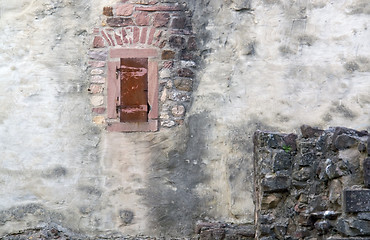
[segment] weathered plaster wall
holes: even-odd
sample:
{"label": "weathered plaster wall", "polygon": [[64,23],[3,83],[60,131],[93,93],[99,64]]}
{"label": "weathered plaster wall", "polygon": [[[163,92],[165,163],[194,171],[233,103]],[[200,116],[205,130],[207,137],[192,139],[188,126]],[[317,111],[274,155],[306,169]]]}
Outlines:
{"label": "weathered plaster wall", "polygon": [[158,133],[107,133],[103,128],[92,123],[91,106],[87,90],[89,81],[87,52],[91,45],[92,28],[102,22],[101,14],[103,7],[113,5],[115,0],[104,1],[88,0],[78,1],[56,0],[50,1],[0,1],[0,100],[0,235],[50,222],[56,223],[81,233],[95,235],[113,233],[159,235],[187,235],[192,234],[196,220],[218,220],[234,222],[253,222],[252,179],[252,134],[257,128],[267,130],[296,131],[303,122],[325,128],[332,125],[340,125],[357,129],[369,129],[370,56],[369,3],[365,1],[294,1],[188,0],[188,7],[194,11],[193,24],[200,50],[198,71],[194,89],[192,105],[183,126],[168,129],[162,128]]}

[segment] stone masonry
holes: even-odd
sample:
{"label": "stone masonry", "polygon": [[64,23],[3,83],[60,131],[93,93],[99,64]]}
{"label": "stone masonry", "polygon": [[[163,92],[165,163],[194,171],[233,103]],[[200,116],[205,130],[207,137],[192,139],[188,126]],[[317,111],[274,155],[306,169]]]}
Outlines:
{"label": "stone masonry", "polygon": [[255,211],[256,239],[270,240],[277,239],[370,239],[370,204],[369,171],[370,152],[369,145],[369,134],[365,131],[360,132],[350,129],[338,127],[327,130],[322,130],[305,125],[301,127],[302,135],[261,132],[256,132],[254,137],[255,201]]}
{"label": "stone masonry", "polygon": [[119,2],[114,6],[106,6],[103,10],[104,19],[101,26],[94,28],[92,47],[89,53],[90,62],[90,86],[88,90],[91,94],[91,101],[94,123],[105,126],[108,120],[106,116],[107,93],[106,88],[107,62],[110,49],[154,49],[158,51],[157,59],[159,67],[159,96],[157,96],[159,103],[159,118],[161,127],[171,127],[183,124],[186,112],[190,105],[196,66],[197,46],[195,35],[192,30],[191,19],[191,12],[186,10],[186,5],[177,3],[173,1],[159,1],[155,0],[147,1],[132,0]]}

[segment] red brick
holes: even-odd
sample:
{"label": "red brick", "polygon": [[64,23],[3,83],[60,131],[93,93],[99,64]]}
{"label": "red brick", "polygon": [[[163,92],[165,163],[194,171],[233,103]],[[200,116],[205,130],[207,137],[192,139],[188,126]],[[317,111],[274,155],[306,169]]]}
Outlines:
{"label": "red brick", "polygon": [[149,25],[150,21],[150,17],[148,13],[146,12],[136,12],[135,14],[134,12],[134,17],[136,25],[141,26],[145,26]]}
{"label": "red brick", "polygon": [[125,28],[126,30],[126,35],[127,33],[126,37],[128,41],[129,44],[132,44],[133,30],[133,28],[131,27],[127,27]]}
{"label": "red brick", "polygon": [[171,16],[167,13],[157,13],[154,18],[153,25],[155,27],[166,27],[169,21],[170,17]]}
{"label": "red brick", "polygon": [[107,42],[111,47],[112,45],[112,44],[105,32],[102,30],[101,33],[103,37]]}
{"label": "red brick", "polygon": [[[107,34],[113,46],[115,46],[115,42],[111,34],[107,32]],[[106,30],[111,32],[114,30]]]}
{"label": "red brick", "polygon": [[132,19],[131,18],[115,17],[110,17],[112,18],[108,18],[107,21],[106,20],[108,26],[113,27],[120,27],[129,26],[134,24]]}
{"label": "red brick", "polygon": [[183,10],[183,8],[179,6],[152,6],[150,7],[136,7],[136,10],[139,11],[147,11],[151,12],[158,11],[179,11]]}
{"label": "red brick", "polygon": [[138,43],[139,41],[140,33],[140,29],[138,27],[134,27],[133,38],[133,43]]}
{"label": "red brick", "polygon": [[101,48],[105,46],[103,38],[99,36],[95,36],[93,42],[93,47],[96,48]]}
{"label": "red brick", "polygon": [[121,5],[116,8],[116,15],[121,16],[128,16],[132,15],[134,7],[134,5],[132,4],[124,4],[126,5]]}
{"label": "red brick", "polygon": [[151,28],[149,35],[147,44],[150,45],[151,45],[154,38],[154,36],[156,29],[155,28]]}
{"label": "red brick", "polygon": [[103,15],[108,16],[113,16],[113,8],[111,7],[104,7],[103,10]]}
{"label": "red brick", "polygon": [[171,61],[165,61],[163,64],[163,68],[168,68],[166,69],[172,68],[173,64],[173,62]]}
{"label": "red brick", "polygon": [[92,112],[96,113],[97,114],[103,114],[106,110],[106,108],[100,107],[96,108],[92,108]]}
{"label": "red brick", "polygon": [[122,33],[122,38],[124,43],[127,44],[129,42],[126,36],[127,36],[126,30],[123,28],[121,29]]}
{"label": "red brick", "polygon": [[142,27],[140,39],[140,43],[145,44],[147,35],[148,28],[146,27],[144,27],[143,29]]}
{"label": "red brick", "polygon": [[114,33],[116,41],[118,45],[123,45],[122,39],[121,38],[118,34]]}

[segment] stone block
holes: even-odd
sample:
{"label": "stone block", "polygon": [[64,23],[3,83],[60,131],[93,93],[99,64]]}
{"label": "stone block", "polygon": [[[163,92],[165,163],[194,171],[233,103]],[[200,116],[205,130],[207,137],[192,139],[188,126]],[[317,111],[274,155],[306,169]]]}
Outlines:
{"label": "stone block", "polygon": [[98,107],[96,108],[92,108],[92,112],[98,114],[103,114],[106,110],[106,108],[102,107]]}
{"label": "stone block", "polygon": [[261,208],[266,210],[268,209],[275,208],[278,204],[280,202],[281,198],[275,194],[270,194],[272,195],[265,196],[262,198],[261,207]]}
{"label": "stone block", "polygon": [[162,55],[162,60],[166,60],[173,59],[175,56],[175,52],[170,50],[163,50]]}
{"label": "stone block", "polygon": [[174,29],[181,29],[185,28],[186,24],[186,18],[184,17],[179,17],[175,18],[172,20],[171,27]]}
{"label": "stone block", "polygon": [[262,178],[262,183],[263,191],[268,192],[280,192],[287,191],[289,188],[291,184],[291,181],[289,177],[285,176],[276,176],[272,177],[267,177],[263,179]]}
{"label": "stone block", "polygon": [[99,36],[95,36],[93,42],[93,48],[101,48],[105,46],[103,38]]}
{"label": "stone block", "polygon": [[137,26],[148,26],[150,22],[150,17],[148,13],[144,12],[137,12],[135,13],[134,14],[134,20]]}
{"label": "stone block", "polygon": [[344,201],[345,211],[348,212],[369,212],[370,210],[370,190],[345,190],[344,193]]}
{"label": "stone block", "polygon": [[170,17],[171,16],[167,13],[157,13],[154,18],[153,22],[153,26],[156,27],[166,27],[169,21]]}
{"label": "stone block", "polygon": [[338,150],[342,150],[347,149],[352,147],[357,143],[357,139],[353,137],[348,135],[343,134],[338,136],[337,136],[334,141],[334,145]]}
{"label": "stone block", "polygon": [[185,39],[183,37],[179,36],[171,36],[169,39],[170,46],[173,48],[178,48],[182,49],[185,48]]}
{"label": "stone block", "polygon": [[103,10],[103,15],[108,16],[113,16],[113,8],[108,6],[106,7],[104,7]]}
{"label": "stone block", "polygon": [[311,178],[312,172],[312,168],[310,167],[304,167],[297,171],[294,171],[292,176],[293,178],[294,179],[300,181],[305,181]]}
{"label": "stone block", "polygon": [[125,5],[121,5],[116,8],[116,15],[121,16],[128,16],[132,15],[134,7],[134,5],[132,4],[123,4]]}
{"label": "stone block", "polygon": [[90,59],[101,61],[105,61],[107,57],[107,51],[105,50],[101,50],[103,51],[89,51],[89,53],[88,54]]}
{"label": "stone block", "polygon": [[133,20],[131,18],[117,17],[112,17],[107,19],[107,25],[111,27],[123,27],[127,26],[134,25]]}
{"label": "stone block", "polygon": [[325,131],[320,129],[319,129],[315,127],[313,127],[306,125],[302,125],[301,128],[301,132],[303,137],[306,138],[318,137]]}
{"label": "stone block", "polygon": [[291,169],[292,165],[292,158],[291,154],[288,153],[284,151],[281,151],[276,154],[274,158],[273,169],[276,173],[276,171],[285,170]]}
{"label": "stone block", "polygon": [[191,79],[175,79],[174,81],[174,85],[176,88],[177,89],[181,91],[192,91],[192,87],[193,83]]}
{"label": "stone block", "polygon": [[369,157],[365,159],[363,163],[364,177],[364,183],[365,187],[370,188],[370,159]]}

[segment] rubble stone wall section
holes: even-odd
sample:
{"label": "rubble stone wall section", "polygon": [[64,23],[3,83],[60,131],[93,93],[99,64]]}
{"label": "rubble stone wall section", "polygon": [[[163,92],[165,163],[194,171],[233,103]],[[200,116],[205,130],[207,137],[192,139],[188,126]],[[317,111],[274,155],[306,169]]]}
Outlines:
{"label": "rubble stone wall section", "polygon": [[361,132],[345,128],[336,127],[325,131],[304,125],[301,127],[302,135],[272,133],[259,131],[254,134],[255,206],[256,239],[347,239],[351,237],[358,239],[370,239],[370,191],[369,187],[370,174],[369,169],[370,159],[369,134],[365,131]]}
{"label": "rubble stone wall section", "polygon": [[195,76],[197,49],[197,44],[195,36],[192,30],[191,19],[191,12],[187,10],[186,5],[167,0],[157,1],[128,0],[119,2],[114,6],[105,6],[102,12],[105,16],[101,26],[93,29],[92,49],[89,51],[90,83],[88,90],[91,94],[92,111],[94,115],[93,122],[103,126],[107,123],[106,111],[107,97],[106,85],[107,67],[106,63],[109,59],[109,50],[118,48],[133,49],[155,49],[158,53],[157,59],[159,67],[159,118],[162,127],[171,127],[183,124],[186,112],[189,108],[193,89],[193,83]]}

